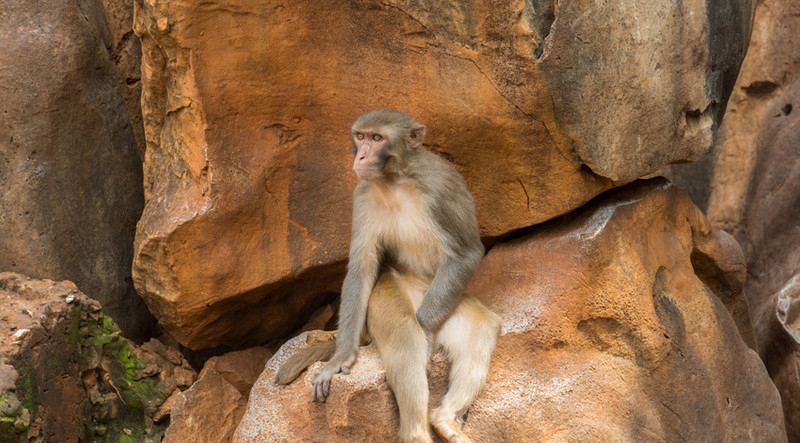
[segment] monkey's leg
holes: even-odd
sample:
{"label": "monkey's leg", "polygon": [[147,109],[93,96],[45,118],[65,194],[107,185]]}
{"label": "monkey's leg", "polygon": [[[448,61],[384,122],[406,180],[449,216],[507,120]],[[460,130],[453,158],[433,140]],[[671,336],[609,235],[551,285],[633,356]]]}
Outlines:
{"label": "monkey's leg", "polygon": [[417,321],[413,305],[403,286],[398,284],[398,274],[394,272],[385,272],[380,277],[370,297],[367,315],[367,325],[374,342],[379,350],[389,385],[393,391],[398,405],[400,416],[399,436],[404,443],[432,443],[427,417],[428,401],[428,390],[426,368],[428,356],[428,344],[424,333]]}
{"label": "monkey's leg", "polygon": [[444,324],[437,335],[437,341],[445,350],[451,363],[449,378],[449,388],[439,407],[432,412],[431,423],[439,436],[447,443],[469,443],[470,439],[460,430],[464,415],[483,387],[487,378],[492,354],[499,336],[502,324],[500,317],[485,308],[482,304],[472,297],[465,297],[453,314]]}

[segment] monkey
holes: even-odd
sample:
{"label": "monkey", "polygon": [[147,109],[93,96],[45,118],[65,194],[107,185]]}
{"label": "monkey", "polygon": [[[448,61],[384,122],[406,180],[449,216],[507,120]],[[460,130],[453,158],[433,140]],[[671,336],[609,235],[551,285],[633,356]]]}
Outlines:
{"label": "monkey", "polygon": [[[501,319],[474,298],[463,293],[485,251],[480,239],[474,202],[463,178],[449,162],[421,146],[426,130],[425,126],[404,113],[393,110],[374,110],[358,117],[351,129],[353,169],[360,180],[354,190],[351,240],[347,270],[342,288],[337,335],[335,339],[310,345],[293,355],[279,370],[275,383],[287,385],[314,361],[329,360],[312,379],[312,401],[324,402],[329,394],[332,377],[338,373],[349,373],[356,360],[359,345],[371,341],[379,351],[389,386],[395,395],[400,415],[399,436],[403,443],[432,443],[429,424],[446,443],[467,443],[471,440],[462,432],[463,417],[484,386],[501,328]],[[439,407],[428,413],[427,369],[435,346],[442,348],[450,362],[449,387]]]}

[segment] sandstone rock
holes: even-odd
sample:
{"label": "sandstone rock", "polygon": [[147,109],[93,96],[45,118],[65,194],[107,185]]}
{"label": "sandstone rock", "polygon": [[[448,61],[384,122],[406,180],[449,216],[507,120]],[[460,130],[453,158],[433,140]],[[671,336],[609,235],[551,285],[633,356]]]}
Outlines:
{"label": "sandstone rock", "polygon": [[32,276],[74,280],[88,294],[101,301],[129,337],[139,340],[146,338],[155,322],[130,281],[133,233],[143,205],[141,166],[114,65],[108,51],[107,26],[101,0],[70,0],[53,3],[34,3],[18,0],[7,0],[0,5],[0,109],[0,217],[0,270],[23,272]]}
{"label": "sandstone rock", "polygon": [[800,73],[782,97],[767,108],[765,114],[771,112],[771,122],[763,130],[755,147],[757,157],[748,193],[740,237],[748,262],[748,279],[745,290],[754,313],[756,333],[762,357],[784,399],[784,411],[787,418],[787,428],[792,442],[800,442],[800,371],[800,342],[795,334],[791,334],[792,325],[784,322],[791,320],[790,311],[783,312],[781,294],[790,289],[800,267],[800,232],[797,227],[800,213],[800,170],[796,160],[800,151],[800,120],[797,115],[784,115],[782,109],[789,103],[800,103]]}
{"label": "sandstone rock", "polygon": [[4,363],[0,363],[0,392],[8,391],[15,389],[16,385],[19,375],[14,367]]}
{"label": "sandstone rock", "polygon": [[171,395],[167,398],[153,417],[153,421],[156,423],[162,422],[164,420],[170,417],[173,407],[178,397],[182,391],[176,388]]}
{"label": "sandstone rock", "polygon": [[178,393],[175,402],[170,409],[170,425],[165,436],[164,442],[180,443],[190,441],[200,443],[218,443],[229,442],[231,437],[243,414],[251,388],[263,371],[265,363],[273,355],[264,347],[254,347],[240,351],[236,351],[213,357],[207,361],[194,384],[188,390]]}
{"label": "sandstone rock", "polygon": [[800,441],[800,380],[798,376],[800,369],[800,274],[797,274],[779,291],[764,306],[773,306],[773,300],[778,324],[780,328],[776,327],[775,318],[762,318],[774,313],[769,309],[764,309],[759,324],[763,326],[761,331],[765,338],[769,340],[769,346],[765,350],[765,363],[773,379],[781,394],[790,443]]}
{"label": "sandstone rock", "polygon": [[494,237],[564,214],[618,183],[629,182],[670,162],[695,160],[707,151],[747,43],[753,3],[749,0],[629,3],[543,2],[414,2],[402,0],[347,3],[244,1],[208,2],[136,0],[135,30],[143,46],[143,111],[148,144],[144,167],[146,207],[137,229],[133,275],[137,289],[162,324],[188,348],[267,341],[300,326],[330,290],[338,292],[347,252],[352,187],[347,130],[356,115],[377,106],[405,109],[430,127],[426,146],[451,160],[463,174],[475,197],[483,237]]}
{"label": "sandstone rock", "polygon": [[[190,386],[196,375],[184,358],[172,356],[175,351],[154,340],[139,348],[120,334],[120,330],[104,313],[100,304],[79,292],[73,283],[47,280],[32,280],[20,274],[0,273],[0,369],[0,441],[28,443],[96,441],[101,442],[135,441],[145,443],[160,442],[167,424],[155,425],[154,421],[169,395],[182,385]],[[19,341],[11,339],[9,332],[11,322],[30,333]]]}
{"label": "sandstone rock", "polygon": [[189,389],[179,394],[171,413],[171,423],[164,437],[163,443],[182,443],[186,442],[205,443],[228,443],[245,410],[246,399],[239,391],[222,376],[212,369],[205,370],[202,377]]}
{"label": "sandstone rock", "polygon": [[767,0],[759,3],[752,40],[712,155],[697,165],[682,165],[669,168],[667,174],[679,184],[690,189],[694,200],[704,207],[713,226],[730,232],[742,246],[746,257],[748,273],[745,290],[752,313],[760,354],[782,395],[789,439],[793,443],[800,442],[800,348],[800,342],[779,318],[783,308],[776,304],[785,288],[789,288],[800,267],[800,232],[797,228],[800,212],[800,170],[797,165],[800,143],[800,56],[797,50],[797,36],[800,31],[800,3],[786,0]]}
{"label": "sandstone rock", "polygon": [[221,356],[216,356],[209,359],[204,366],[198,378],[203,378],[205,372],[209,371],[213,371],[220,375],[240,392],[246,400],[249,396],[250,390],[262,372],[267,361],[271,357],[272,353],[265,348],[261,347],[254,347],[246,350],[227,353]]}
{"label": "sandstone rock", "polygon": [[[469,412],[464,429],[476,442],[646,442],[654,441],[727,442],[786,442],[786,438],[778,394],[757,354],[743,342],[735,322],[711,288],[740,285],[737,273],[712,272],[694,267],[695,244],[702,242],[709,261],[741,265],[742,254],[730,245],[711,245],[725,238],[714,235],[703,216],[685,193],[661,179],[636,183],[608,193],[575,213],[536,228],[521,238],[494,247],[484,259],[467,291],[503,316],[504,326],[486,388]],[[335,375],[327,403],[309,403],[311,375],[322,363],[315,364],[294,383],[283,388],[272,384],[278,366],[313,333],[292,339],[270,361],[252,391],[248,409],[234,437],[233,442],[368,441],[396,441],[397,412],[374,348],[364,346],[350,375]],[[437,353],[431,369],[432,405],[437,404],[447,384],[447,362]]]}

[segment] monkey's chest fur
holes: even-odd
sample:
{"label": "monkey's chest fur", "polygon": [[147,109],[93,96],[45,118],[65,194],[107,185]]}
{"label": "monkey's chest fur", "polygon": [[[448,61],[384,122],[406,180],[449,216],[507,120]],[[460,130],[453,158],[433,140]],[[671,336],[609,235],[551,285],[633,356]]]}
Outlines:
{"label": "monkey's chest fur", "polygon": [[432,278],[439,266],[443,257],[441,236],[438,227],[433,223],[427,207],[423,202],[421,193],[410,184],[402,182],[395,187],[381,187],[375,186],[369,195],[368,202],[372,206],[368,212],[371,216],[369,221],[378,237],[378,242],[381,246],[385,264],[399,266],[420,276]]}

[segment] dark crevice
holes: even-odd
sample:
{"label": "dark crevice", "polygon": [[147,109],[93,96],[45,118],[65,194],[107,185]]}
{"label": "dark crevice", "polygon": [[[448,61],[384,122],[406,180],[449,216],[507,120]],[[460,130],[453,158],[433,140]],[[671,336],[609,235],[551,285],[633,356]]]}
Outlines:
{"label": "dark crevice", "polygon": [[536,35],[538,45],[534,52],[536,60],[540,59],[544,51],[545,41],[550,34],[556,18],[556,7],[555,0],[527,0],[528,7],[533,9],[533,13],[529,18],[530,27]]}
{"label": "dark crevice", "polygon": [[748,86],[742,88],[748,96],[758,98],[762,98],[769,95],[775,91],[779,87],[776,83],[769,81],[757,81],[752,83]]}

